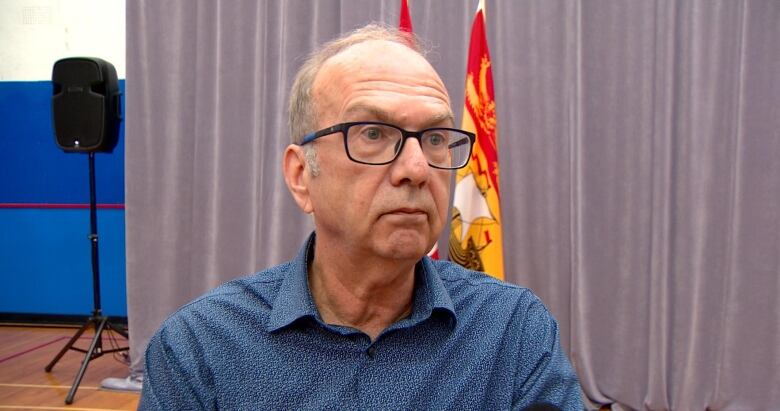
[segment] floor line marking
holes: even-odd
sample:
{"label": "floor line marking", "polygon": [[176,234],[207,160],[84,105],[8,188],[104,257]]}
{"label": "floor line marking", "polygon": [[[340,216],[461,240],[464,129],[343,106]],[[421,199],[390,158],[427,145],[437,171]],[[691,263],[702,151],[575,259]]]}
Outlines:
{"label": "floor line marking", "polygon": [[0,405],[0,409],[5,409],[28,410],[58,410],[81,411],[113,411],[117,409],[93,408],[86,408],[64,407],[42,406],[16,405]]}
{"label": "floor line marking", "polygon": [[[28,388],[47,388],[66,389],[70,389],[72,386],[56,385],[32,384],[5,383],[0,383],[0,387]],[[96,390],[100,387],[86,386],[81,386],[80,384],[79,389]]]}
{"label": "floor line marking", "polygon": [[69,338],[64,336],[60,337],[50,341],[33,347],[14,354],[12,354],[3,358],[0,358],[0,363],[4,362],[11,359],[21,356],[28,353],[55,343],[63,340]]}
{"label": "floor line marking", "polygon": [[[17,353],[12,354],[6,357],[0,358],[0,363],[4,362],[31,352],[45,347],[54,343],[71,338],[66,336],[61,336],[53,340],[30,348],[29,348]],[[108,336],[101,336],[102,342],[111,344],[111,337],[107,335]],[[95,336],[81,336],[77,340],[92,340]],[[80,349],[86,350],[86,348],[82,348]],[[120,346],[122,344],[116,343]]]}

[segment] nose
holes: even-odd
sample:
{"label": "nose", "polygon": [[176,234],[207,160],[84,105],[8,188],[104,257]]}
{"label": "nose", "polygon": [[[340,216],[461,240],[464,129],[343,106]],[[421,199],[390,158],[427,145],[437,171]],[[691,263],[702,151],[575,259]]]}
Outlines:
{"label": "nose", "polygon": [[409,184],[422,187],[429,179],[431,170],[427,160],[423,152],[418,139],[414,138],[409,138],[405,141],[404,146],[396,159],[391,165],[391,173],[390,177],[393,185],[398,185]]}

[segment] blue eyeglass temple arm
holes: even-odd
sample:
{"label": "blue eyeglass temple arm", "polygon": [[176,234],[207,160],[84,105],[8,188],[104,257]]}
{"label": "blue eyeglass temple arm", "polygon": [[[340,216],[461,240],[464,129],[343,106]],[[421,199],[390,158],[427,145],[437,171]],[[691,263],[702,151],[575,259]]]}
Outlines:
{"label": "blue eyeglass temple arm", "polygon": [[463,139],[458,141],[457,141],[449,145],[448,146],[449,149],[457,147],[463,145],[472,143],[470,139]]}
{"label": "blue eyeglass temple arm", "polygon": [[300,144],[298,145],[304,145],[320,137],[332,134],[336,132],[342,131],[344,129],[343,124],[338,124],[340,125],[335,125],[321,130],[310,133],[304,136]]}
{"label": "blue eyeglass temple arm", "polygon": [[299,145],[304,145],[316,139],[316,133],[311,133],[306,135],[305,135],[301,142]]}

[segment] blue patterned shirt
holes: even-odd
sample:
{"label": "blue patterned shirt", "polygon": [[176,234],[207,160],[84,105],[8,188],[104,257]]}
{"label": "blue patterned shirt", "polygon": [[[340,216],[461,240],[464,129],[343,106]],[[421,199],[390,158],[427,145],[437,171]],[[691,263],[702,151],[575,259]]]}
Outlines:
{"label": "blue patterned shirt", "polygon": [[499,281],[451,263],[424,258],[417,264],[412,312],[383,331],[374,341],[357,329],[323,323],[308,287],[307,268],[314,250],[314,234],[293,260],[253,275],[228,282],[188,304],[169,317],[150,342],[146,354],[146,370],[139,410],[182,410],[211,409],[244,410],[275,409],[419,409],[494,410],[517,409],[545,401],[566,410],[583,410],[578,380],[560,346],[557,322],[534,294],[527,289]]}

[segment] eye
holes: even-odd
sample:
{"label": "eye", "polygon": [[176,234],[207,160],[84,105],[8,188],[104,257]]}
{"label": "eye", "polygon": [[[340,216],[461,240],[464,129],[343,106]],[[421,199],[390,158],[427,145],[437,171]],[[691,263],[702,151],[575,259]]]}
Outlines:
{"label": "eye", "polygon": [[376,141],[382,138],[383,134],[381,127],[372,126],[368,126],[361,130],[361,135],[365,138],[371,141]]}
{"label": "eye", "polygon": [[446,135],[440,132],[434,132],[436,133],[429,134],[428,137],[428,144],[431,146],[440,146],[446,144],[447,139]]}

